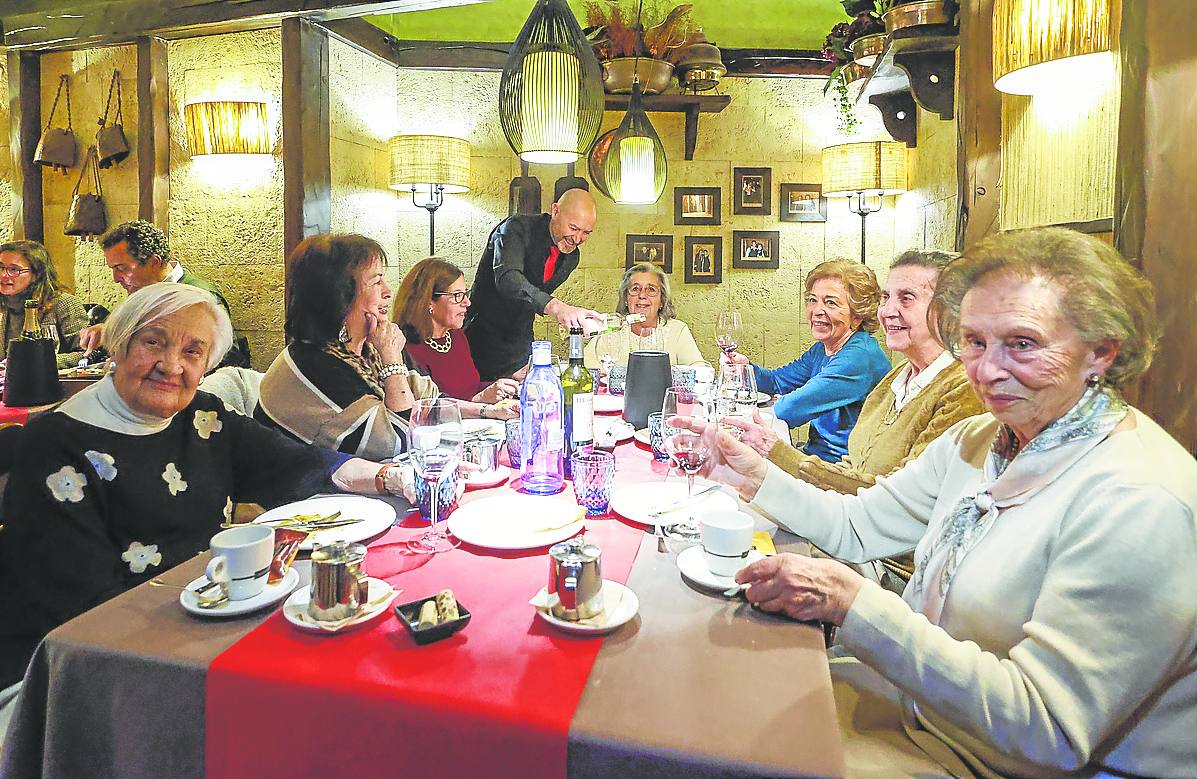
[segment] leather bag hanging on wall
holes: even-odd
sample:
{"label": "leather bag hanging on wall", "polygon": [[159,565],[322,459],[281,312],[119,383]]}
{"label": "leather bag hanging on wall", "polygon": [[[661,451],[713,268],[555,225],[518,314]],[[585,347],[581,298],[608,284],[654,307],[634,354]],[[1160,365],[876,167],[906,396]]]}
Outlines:
{"label": "leather bag hanging on wall", "polygon": [[[70,88],[69,77],[65,74],[61,76],[49,118],[35,151],[34,162],[60,171],[65,175],[68,168],[73,167],[76,161],[77,145],[72,126],[70,103]],[[65,129],[52,127],[57,107],[64,88],[66,92],[66,105],[67,125]]]}
{"label": "leather bag hanging on wall", "polygon": [[[79,177],[72,194],[72,198],[64,231],[66,235],[82,237],[86,239],[94,238],[105,232],[107,225],[106,211],[103,202],[96,146],[90,146],[85,156]],[[95,193],[80,193],[80,188],[87,174],[90,167]]]}
{"label": "leather bag hanging on wall", "polygon": [[[96,139],[99,167],[108,168],[126,159],[130,153],[130,147],[123,129],[122,97],[119,70],[114,70],[111,81],[103,115],[100,119]],[[114,91],[116,98],[116,119],[112,125],[107,124],[113,101]]]}

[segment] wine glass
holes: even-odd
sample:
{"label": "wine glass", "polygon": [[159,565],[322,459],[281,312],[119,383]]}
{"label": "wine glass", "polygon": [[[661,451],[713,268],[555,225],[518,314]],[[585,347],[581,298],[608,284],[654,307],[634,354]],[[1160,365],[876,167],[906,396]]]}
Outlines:
{"label": "wine glass", "polygon": [[743,326],[741,314],[737,311],[726,311],[719,314],[715,327],[715,338],[717,344],[724,354],[729,355],[736,350],[741,340]]}
{"label": "wine glass", "polygon": [[411,543],[411,549],[416,552],[432,554],[451,550],[458,544],[447,536],[443,526],[438,526],[439,490],[441,481],[455,473],[462,456],[464,434],[458,401],[445,398],[427,398],[416,400],[411,410],[409,442],[412,462],[417,475],[430,485],[430,529]]}
{"label": "wine glass", "polygon": [[601,373],[605,383],[610,373],[611,368],[614,364],[613,349],[613,345],[614,333],[604,333],[598,336],[596,351],[599,356],[599,360]]}
{"label": "wine glass", "polygon": [[[678,386],[666,390],[662,410],[662,422],[664,426],[664,448],[669,454],[675,466],[683,472],[687,479],[687,500],[694,494],[694,479],[708,459],[710,451],[709,442],[703,434],[684,429],[671,427],[663,423],[674,416],[709,421],[711,417],[709,406],[695,395],[694,391]],[[672,538],[688,541],[697,541],[701,539],[701,531],[693,514],[687,512],[684,520],[664,527],[664,531]]]}
{"label": "wine glass", "polygon": [[[737,417],[752,421],[758,397],[754,367],[750,364],[740,364],[726,363],[721,366],[719,382],[716,391],[716,412],[719,419],[726,417]],[[724,428],[738,438],[741,431],[734,427],[728,426]]]}

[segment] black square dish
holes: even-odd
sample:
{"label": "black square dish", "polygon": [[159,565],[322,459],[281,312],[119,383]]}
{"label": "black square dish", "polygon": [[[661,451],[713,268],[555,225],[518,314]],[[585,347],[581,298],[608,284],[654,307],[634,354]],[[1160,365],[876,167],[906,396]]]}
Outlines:
{"label": "black square dish", "polygon": [[460,615],[458,619],[445,622],[426,628],[419,628],[419,614],[424,602],[435,601],[435,595],[418,600],[395,606],[394,610],[398,618],[404,625],[417,644],[422,645],[437,641],[453,634],[464,628],[470,620],[471,613],[458,601],[458,610]]}

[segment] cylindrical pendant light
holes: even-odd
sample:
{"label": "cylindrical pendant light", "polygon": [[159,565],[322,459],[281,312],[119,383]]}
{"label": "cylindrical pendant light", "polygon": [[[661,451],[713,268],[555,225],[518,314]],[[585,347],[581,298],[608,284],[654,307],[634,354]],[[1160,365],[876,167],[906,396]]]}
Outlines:
{"label": "cylindrical pendant light", "polygon": [[628,111],[612,138],[604,164],[604,177],[606,186],[615,202],[622,204],[654,204],[660,197],[666,184],[667,162],[662,143],[643,108],[641,89],[638,81],[634,81]]}
{"label": "cylindrical pendant light", "polygon": [[603,112],[604,96],[598,62],[577,21],[564,0],[538,0],[514,44],[501,76],[499,91],[499,115],[504,134],[515,153],[526,162],[557,164],[573,162],[586,153],[597,135]]}
{"label": "cylindrical pendant light", "polygon": [[1089,77],[1097,59],[1108,58],[1117,47],[1117,23],[1119,0],[995,0],[993,10],[993,67],[996,90],[1012,94],[1033,94],[1062,86],[1083,84]]}

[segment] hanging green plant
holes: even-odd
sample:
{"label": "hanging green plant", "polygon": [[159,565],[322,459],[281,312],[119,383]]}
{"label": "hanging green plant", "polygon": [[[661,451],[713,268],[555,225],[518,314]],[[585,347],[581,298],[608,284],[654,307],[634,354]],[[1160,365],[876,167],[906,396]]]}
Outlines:
{"label": "hanging green plant", "polygon": [[824,87],[824,94],[834,88],[838,115],[838,128],[842,134],[851,134],[859,125],[859,120],[855,113],[853,102],[849,96],[845,66],[852,62],[852,55],[848,48],[854,40],[867,35],[884,32],[884,25],[879,16],[892,6],[892,0],[841,0],[846,12],[853,17],[851,21],[837,23],[826,37],[823,49],[823,57],[836,65]]}

